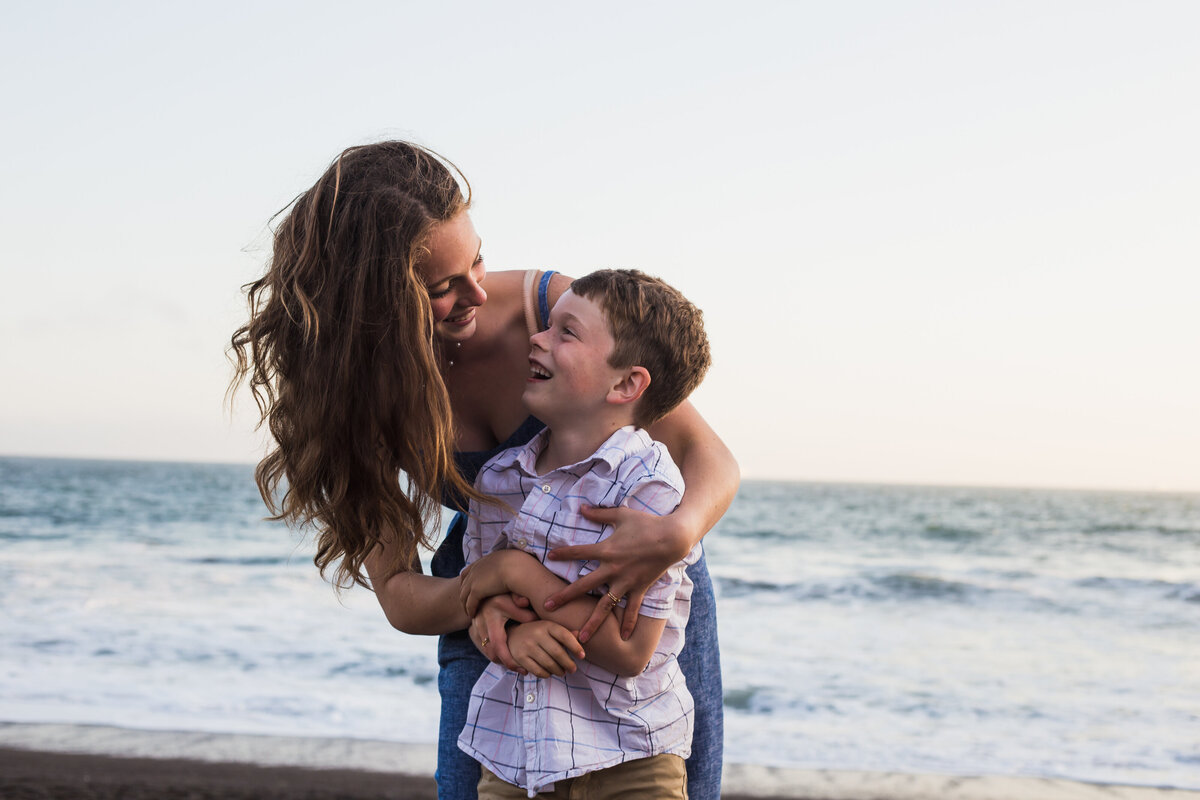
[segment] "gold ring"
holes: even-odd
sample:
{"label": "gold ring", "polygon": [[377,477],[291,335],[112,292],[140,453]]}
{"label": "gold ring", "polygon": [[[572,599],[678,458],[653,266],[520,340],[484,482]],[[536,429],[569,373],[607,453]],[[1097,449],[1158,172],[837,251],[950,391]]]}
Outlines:
{"label": "gold ring", "polygon": [[620,601],[620,598],[616,597],[611,591],[607,592],[607,596],[610,600],[614,606],[618,605]]}
{"label": "gold ring", "polygon": [[490,642],[490,638],[484,636],[481,640],[481,645],[484,647],[488,646]]}

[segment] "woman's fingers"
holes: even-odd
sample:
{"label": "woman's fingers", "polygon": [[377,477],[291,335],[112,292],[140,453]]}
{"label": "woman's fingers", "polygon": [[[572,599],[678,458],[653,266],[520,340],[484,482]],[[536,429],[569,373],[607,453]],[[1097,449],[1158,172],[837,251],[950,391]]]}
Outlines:
{"label": "woman's fingers", "polygon": [[580,597],[599,589],[608,583],[612,570],[603,566],[585,576],[579,578],[575,581],[548,597],[544,606],[549,610],[560,607]]}
{"label": "woman's fingers", "polygon": [[471,593],[472,579],[471,571],[474,564],[467,566],[460,575],[459,580],[459,599],[461,604],[468,614],[468,616],[474,616],[475,610],[470,608],[469,598]]}
{"label": "woman's fingers", "polygon": [[[588,642],[595,633],[610,615],[615,605],[610,596],[602,596],[596,603],[589,617],[579,631],[578,641],[582,643]],[[619,600],[620,596],[613,594]]]}
{"label": "woman's fingers", "polygon": [[510,620],[521,623],[534,621],[538,619],[537,614],[528,607],[528,602],[527,598],[521,598],[523,603],[517,600],[513,595],[496,595],[481,604],[479,613],[487,615],[489,619],[494,615],[503,619],[505,625]]}
{"label": "woman's fingers", "polygon": [[640,591],[630,591],[627,595],[627,600],[621,626],[621,638],[626,641],[632,636],[638,619],[640,608],[645,596],[645,590]]}
{"label": "woman's fingers", "polygon": [[[596,560],[605,561],[608,553],[608,538],[595,544],[562,546],[555,548],[549,552],[548,557],[552,560]],[[580,510],[581,515],[590,521],[606,526],[613,526],[626,514],[630,513],[628,509],[617,507],[605,507],[583,506]]]}
{"label": "woman's fingers", "polygon": [[492,662],[500,664],[508,669],[515,670],[517,665],[510,651],[508,644],[507,628],[503,617],[493,616],[484,620],[489,644],[484,653]]}
{"label": "woman's fingers", "polygon": [[620,517],[626,509],[619,507],[607,507],[585,506],[580,508],[580,513],[588,520],[604,525],[615,525],[618,521]]}
{"label": "woman's fingers", "polygon": [[469,635],[472,641],[483,654],[490,660],[492,660],[492,643],[486,631],[486,626],[473,620],[468,629]]}
{"label": "woman's fingers", "polygon": [[468,578],[464,578],[462,582],[462,587],[460,591],[460,600],[466,612],[469,616],[473,616],[478,612],[480,603],[487,598],[478,595],[474,590],[474,582]]}

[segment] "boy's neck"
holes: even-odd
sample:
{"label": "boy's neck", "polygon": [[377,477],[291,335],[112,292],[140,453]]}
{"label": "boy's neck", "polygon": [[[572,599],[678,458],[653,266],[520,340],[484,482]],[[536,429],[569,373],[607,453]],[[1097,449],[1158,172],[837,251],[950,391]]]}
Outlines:
{"label": "boy's neck", "polygon": [[542,474],[581,461],[589,457],[620,428],[633,424],[632,414],[589,414],[566,420],[547,421],[548,432],[546,444],[536,462],[537,473]]}

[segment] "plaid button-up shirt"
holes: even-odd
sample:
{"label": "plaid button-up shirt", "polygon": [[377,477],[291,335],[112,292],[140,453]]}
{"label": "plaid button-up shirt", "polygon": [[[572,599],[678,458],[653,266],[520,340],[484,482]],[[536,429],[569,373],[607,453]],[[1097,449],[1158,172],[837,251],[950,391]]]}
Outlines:
{"label": "plaid button-up shirt", "polygon": [[[584,660],[574,674],[547,678],[525,677],[491,663],[473,689],[466,723],[458,746],[507,782],[527,788],[530,797],[554,782],[635,759],[666,753],[689,756],[693,723],[693,703],[676,659],[683,646],[692,585],[684,569],[700,557],[700,545],[649,588],[639,613],[667,620],[665,630],[645,672],[633,677],[620,677]],[[545,430],[524,446],[501,452],[482,468],[475,487],[503,501],[509,508],[472,503],[463,547],[468,564],[499,548],[519,548],[532,554],[563,579],[571,582],[597,568],[597,561],[546,561],[546,553],[554,547],[598,542],[611,534],[611,527],[592,523],[579,514],[580,506],[624,506],[661,516],[673,512],[685,488],[680,474],[665,447],[638,428],[619,429],[587,460],[539,476],[534,466],[548,436]]]}

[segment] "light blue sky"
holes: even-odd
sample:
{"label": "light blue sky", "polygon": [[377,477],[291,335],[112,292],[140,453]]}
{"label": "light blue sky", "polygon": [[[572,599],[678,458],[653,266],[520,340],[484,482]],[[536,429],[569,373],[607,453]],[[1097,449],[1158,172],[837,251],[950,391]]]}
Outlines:
{"label": "light blue sky", "polygon": [[1200,153],[1200,5],[1191,2],[881,3],[400,3],[100,4],[50,2],[9,8],[0,40],[5,125],[0,126],[0,375],[0,453],[242,461],[256,460],[249,401],[223,413],[224,344],[244,313],[238,287],[262,269],[269,219],[349,144],[395,136],[418,140],[453,158],[473,181],[476,219],[490,268],[554,267],[575,275],[603,266],[635,266],[668,278],[705,309],[717,362],[695,402],[737,452],[747,477],[1200,490]]}

